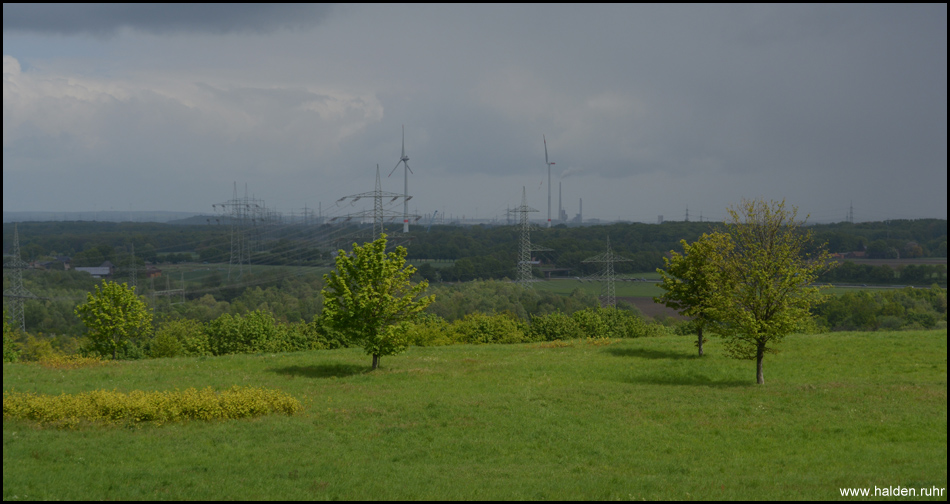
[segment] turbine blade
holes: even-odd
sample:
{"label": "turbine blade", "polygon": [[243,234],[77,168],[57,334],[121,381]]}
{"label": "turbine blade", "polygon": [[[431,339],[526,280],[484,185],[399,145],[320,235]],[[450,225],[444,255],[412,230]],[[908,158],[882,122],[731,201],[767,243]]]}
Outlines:
{"label": "turbine blade", "polygon": [[405,163],[406,168],[407,168],[410,173],[414,174],[414,173],[408,165],[408,163]]}
{"label": "turbine blade", "polygon": [[403,162],[402,161],[401,159],[395,166],[388,176],[388,177],[392,175],[394,172],[396,168],[398,168],[399,163]]}
{"label": "turbine blade", "polygon": [[402,125],[402,156],[400,157],[405,157],[405,142],[404,125]]}
{"label": "turbine blade", "polygon": [[543,134],[544,147],[545,153],[545,161],[546,165],[549,165],[548,160],[548,154],[546,146],[546,139]]}

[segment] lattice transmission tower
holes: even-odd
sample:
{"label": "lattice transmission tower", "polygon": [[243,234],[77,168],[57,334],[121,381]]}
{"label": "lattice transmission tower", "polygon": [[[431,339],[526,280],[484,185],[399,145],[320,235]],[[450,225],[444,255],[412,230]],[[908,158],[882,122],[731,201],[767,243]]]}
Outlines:
{"label": "lattice transmission tower", "polygon": [[600,299],[602,307],[616,306],[616,302],[615,283],[616,277],[614,269],[614,263],[619,262],[629,262],[633,260],[624,258],[613,253],[610,246],[609,235],[607,241],[607,252],[586,259],[581,262],[586,263],[600,263],[604,265],[600,272],[590,277],[593,280],[598,280],[602,282]]}
{"label": "lattice transmission tower", "polygon": [[273,212],[267,209],[263,201],[248,196],[247,186],[243,198],[239,198],[235,181],[232,199],[225,202],[212,205],[216,212],[221,212],[229,220],[231,242],[228,275],[228,279],[231,280],[232,270],[236,268],[238,279],[242,276],[245,263],[250,268],[252,248],[262,248],[262,232],[271,220],[276,218]]}
{"label": "lattice transmission tower", "polygon": [[526,192],[523,185],[522,201],[520,206],[509,210],[509,213],[515,213],[519,214],[519,227],[520,231],[519,248],[519,252],[517,266],[517,281],[523,289],[530,287],[530,282],[534,281],[532,273],[532,265],[536,263],[532,261],[531,252],[540,251],[549,251],[553,249],[538,247],[532,247],[530,237],[531,226],[529,222],[529,213],[540,211],[527,205]]}
{"label": "lattice transmission tower", "polygon": [[17,225],[14,223],[14,240],[13,257],[10,263],[10,267],[13,271],[13,284],[11,289],[4,291],[3,296],[12,299],[13,309],[12,314],[12,320],[14,324],[18,324],[21,330],[25,332],[24,299],[40,299],[23,286],[23,271],[28,265],[21,259],[20,252]]}
{"label": "lattice transmission tower", "polygon": [[412,198],[411,195],[382,191],[379,167],[377,164],[375,187],[374,191],[345,196],[337,200],[337,205],[350,198],[352,204],[363,198],[373,198],[374,206],[372,212],[364,211],[333,217],[329,222],[334,222],[341,218],[346,222],[355,219],[362,221],[372,217],[373,227],[371,241],[379,238],[384,231],[384,224],[387,220],[391,222],[402,216],[407,223],[410,218],[415,222],[422,217],[418,215],[402,213],[385,209],[383,200],[390,197],[389,204],[401,198],[407,200]]}

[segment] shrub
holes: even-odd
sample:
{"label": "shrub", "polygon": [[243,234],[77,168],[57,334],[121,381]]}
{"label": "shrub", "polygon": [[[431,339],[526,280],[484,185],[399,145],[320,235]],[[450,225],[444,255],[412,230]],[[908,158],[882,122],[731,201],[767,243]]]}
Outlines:
{"label": "shrub", "polygon": [[529,339],[532,341],[544,341],[567,340],[574,339],[582,337],[581,329],[577,321],[562,313],[558,312],[549,314],[532,317],[529,332]]}
{"label": "shrub", "polygon": [[53,347],[50,338],[39,338],[33,335],[28,334],[25,342],[23,344],[19,358],[24,361],[40,361],[52,358],[60,354]]}
{"label": "shrub", "polygon": [[520,343],[526,341],[524,328],[513,316],[506,314],[497,314],[489,315],[481,313],[471,313],[455,323],[452,328],[458,335],[454,338],[462,343],[479,344],[508,343]]}
{"label": "shrub", "polygon": [[3,316],[3,362],[16,362],[20,356],[19,348],[16,341],[19,331],[8,323],[6,311],[4,311]]}
{"label": "shrub", "polygon": [[89,357],[78,355],[53,355],[39,360],[38,364],[44,367],[52,369],[73,369],[95,367],[105,366],[113,362],[104,360],[98,356]]}
{"label": "shrub", "polygon": [[311,349],[330,349],[345,348],[349,346],[344,335],[326,325],[323,318],[318,316],[314,318],[312,322],[306,325],[305,333],[310,343]]}
{"label": "shrub", "polygon": [[225,314],[210,322],[207,326],[208,338],[211,352],[215,355],[250,353],[273,351],[275,346],[279,348],[280,329],[272,314],[262,310],[255,310],[243,316]]}
{"label": "shrub", "polygon": [[455,344],[460,342],[454,338],[457,334],[452,330],[452,326],[441,317],[433,314],[424,313],[416,320],[408,325],[408,331],[409,344],[417,346],[442,346]]}
{"label": "shrub", "polygon": [[208,335],[203,324],[196,320],[184,319],[165,321],[158,329],[150,345],[149,355],[154,358],[184,356],[202,356],[211,354]]}
{"label": "shrub", "polygon": [[575,312],[572,316],[583,336],[594,338],[632,338],[648,336],[657,336],[667,332],[666,328],[656,325],[649,325],[640,318],[628,311],[611,308],[593,308]]}
{"label": "shrub", "polygon": [[243,418],[273,413],[293,414],[301,409],[300,401],[280,391],[262,388],[234,386],[228,390],[217,392],[209,387],[202,390],[191,388],[181,391],[150,392],[136,391],[127,394],[115,391],[98,390],[74,395],[64,394],[57,396],[9,391],[3,391],[3,418],[19,418],[59,427],[74,427],[82,422],[105,423],[129,423],[152,422],[156,424],[193,419],[207,420]]}

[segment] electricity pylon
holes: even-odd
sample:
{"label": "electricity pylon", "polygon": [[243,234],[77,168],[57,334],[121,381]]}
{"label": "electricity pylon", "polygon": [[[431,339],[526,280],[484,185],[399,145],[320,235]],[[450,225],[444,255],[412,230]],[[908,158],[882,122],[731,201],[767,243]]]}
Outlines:
{"label": "electricity pylon", "polygon": [[14,242],[13,257],[10,263],[10,267],[13,271],[13,287],[3,293],[4,297],[12,298],[13,302],[13,307],[12,320],[14,324],[18,324],[21,330],[25,332],[24,299],[41,299],[23,287],[23,278],[22,271],[27,268],[27,264],[21,260],[17,226],[18,225],[14,224]]}
{"label": "electricity pylon", "polygon": [[[228,216],[231,238],[231,245],[228,275],[228,279],[231,279],[232,269],[236,268],[238,277],[243,276],[243,265],[251,265],[251,248],[250,227],[264,224],[269,221],[268,212],[262,201],[255,198],[249,198],[246,186],[244,198],[239,198],[235,181],[232,199],[225,202],[212,205],[215,210],[223,212]],[[260,236],[258,235],[258,246],[260,246]]]}
{"label": "electricity pylon", "polygon": [[614,263],[619,262],[629,262],[633,260],[624,258],[613,253],[610,247],[609,235],[607,241],[607,250],[605,253],[590,257],[582,261],[584,263],[600,263],[605,264],[603,268],[598,274],[592,275],[592,279],[599,279],[602,283],[600,299],[602,307],[616,306],[615,281]]}
{"label": "electricity pylon", "polygon": [[373,198],[374,202],[374,208],[372,212],[364,211],[340,216],[330,219],[331,222],[341,219],[348,221],[354,219],[362,220],[372,215],[373,223],[373,234],[370,240],[377,240],[384,231],[384,224],[385,220],[393,220],[400,216],[404,217],[404,224],[411,217],[414,221],[418,221],[422,216],[409,214],[402,214],[384,209],[383,198],[390,198],[390,203],[400,198],[411,199],[411,195],[382,191],[380,176],[379,167],[377,164],[375,190],[371,192],[367,192],[345,196],[337,200],[337,204],[349,198],[352,199],[351,204],[362,198]]}
{"label": "electricity pylon", "polygon": [[538,212],[538,210],[527,205],[525,188],[523,187],[522,203],[519,207],[509,210],[510,213],[516,213],[520,214],[520,226],[519,256],[517,274],[517,282],[524,288],[528,288],[533,280],[532,269],[531,252],[536,251],[549,251],[553,249],[538,247],[532,247],[530,240],[530,225],[528,215],[529,212]]}

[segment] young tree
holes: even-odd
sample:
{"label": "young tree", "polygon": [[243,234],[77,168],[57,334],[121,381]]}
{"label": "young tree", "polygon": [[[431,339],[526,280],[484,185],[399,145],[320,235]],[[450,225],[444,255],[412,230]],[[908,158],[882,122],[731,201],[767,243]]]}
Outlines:
{"label": "young tree", "polygon": [[786,210],[784,201],[745,200],[739,205],[728,209],[730,217],[726,224],[730,239],[717,253],[721,280],[711,284],[711,305],[708,313],[719,322],[730,356],[742,359],[757,359],[757,383],[764,384],[763,361],[765,353],[776,353],[774,345],[803,325],[810,317],[809,308],[823,298],[820,288],[812,285],[820,273],[831,267],[830,255],[824,246],[812,248],[812,233],[803,227],[804,221],[796,221],[797,209]]}
{"label": "young tree", "polygon": [[714,298],[713,286],[726,280],[719,275],[719,255],[732,249],[729,235],[722,233],[702,234],[697,241],[691,244],[681,239],[684,253],[671,252],[671,258],[664,257],[665,268],[656,269],[661,276],[660,286],[666,293],[654,298],[655,302],[660,303],[677,310],[683,315],[691,318],[698,335],[697,344],[699,356],[703,356],[704,330],[715,324],[711,314]]}
{"label": "young tree", "polygon": [[87,303],[77,306],[75,313],[87,328],[87,335],[94,350],[101,355],[111,354],[113,359],[116,359],[118,350],[127,344],[129,340],[148,334],[151,330],[152,314],[144,301],[135,295],[135,288],[127,285],[106,281],[101,288],[97,285],[94,292],[87,293]]}
{"label": "young tree", "polygon": [[5,308],[3,311],[3,362],[16,362],[19,358],[19,352],[16,340],[19,335],[19,329],[8,323],[8,317]]}
{"label": "young tree", "polygon": [[336,270],[324,276],[326,284],[323,290],[323,317],[327,326],[343,334],[349,339],[362,345],[366,353],[373,355],[372,368],[378,367],[381,356],[398,354],[408,347],[407,329],[403,323],[412,319],[434,300],[434,296],[415,298],[424,293],[429,283],[424,280],[415,286],[411,285],[410,280],[416,269],[406,263],[406,249],[400,246],[394,252],[386,253],[386,236],[382,235],[379,239],[361,246],[354,244],[352,255],[340,250],[336,258]]}

